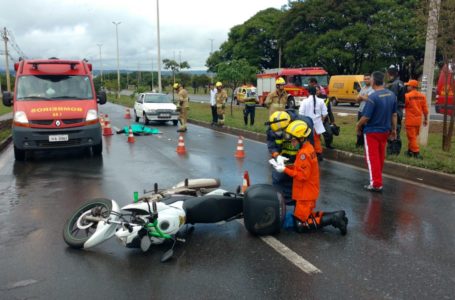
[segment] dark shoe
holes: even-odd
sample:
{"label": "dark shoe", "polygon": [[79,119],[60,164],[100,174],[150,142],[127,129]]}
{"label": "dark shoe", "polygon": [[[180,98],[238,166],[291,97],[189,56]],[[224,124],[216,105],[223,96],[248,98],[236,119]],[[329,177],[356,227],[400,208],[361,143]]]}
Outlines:
{"label": "dark shoe", "polygon": [[294,227],[296,232],[301,233],[309,232],[317,229],[317,225],[315,224],[310,224],[307,222],[303,222],[294,216],[293,215],[294,221]]}
{"label": "dark shoe", "polygon": [[187,130],[187,128],[181,128],[176,131],[178,132],[186,132]]}
{"label": "dark shoe", "polygon": [[323,161],[323,158],[322,153],[317,153],[317,158],[319,162]]}
{"label": "dark shoe", "polygon": [[336,228],[339,229],[342,235],[346,235],[347,233],[348,218],[347,218],[344,210],[340,210],[342,211],[330,212],[325,212],[322,216],[320,225],[323,227],[326,226],[331,225]]}
{"label": "dark shoe", "polygon": [[419,152],[413,152],[413,157],[417,159],[423,159],[423,158],[420,154]]}
{"label": "dark shoe", "polygon": [[413,157],[413,152],[409,150],[406,152],[405,151],[406,156],[411,157]]}
{"label": "dark shoe", "polygon": [[378,193],[382,192],[383,188],[384,187],[375,187],[371,185],[364,185],[364,189],[365,189],[372,192],[380,192]]}

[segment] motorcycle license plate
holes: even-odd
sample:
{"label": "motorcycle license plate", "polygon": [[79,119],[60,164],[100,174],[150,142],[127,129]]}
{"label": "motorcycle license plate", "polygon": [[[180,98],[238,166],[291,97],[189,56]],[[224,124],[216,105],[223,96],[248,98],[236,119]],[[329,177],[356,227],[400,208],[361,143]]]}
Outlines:
{"label": "motorcycle license plate", "polygon": [[159,116],[157,117],[162,118],[170,118],[170,114],[159,114]]}
{"label": "motorcycle license plate", "polygon": [[49,142],[57,142],[68,141],[69,139],[68,135],[50,135],[49,138]]}

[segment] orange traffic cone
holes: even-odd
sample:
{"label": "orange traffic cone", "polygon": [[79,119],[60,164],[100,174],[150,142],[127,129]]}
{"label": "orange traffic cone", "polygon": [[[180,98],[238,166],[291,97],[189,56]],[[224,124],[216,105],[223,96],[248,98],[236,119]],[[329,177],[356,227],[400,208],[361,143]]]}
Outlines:
{"label": "orange traffic cone", "polygon": [[238,144],[237,145],[237,149],[235,155],[236,158],[244,158],[245,156],[244,148],[243,143],[243,137],[241,136],[239,136]]}
{"label": "orange traffic cone", "polygon": [[179,136],[178,145],[176,151],[179,154],[184,154],[186,153],[186,149],[184,143],[183,135],[181,132]]}
{"label": "orange traffic cone", "polygon": [[248,171],[244,171],[243,179],[242,183],[242,187],[241,190],[243,194],[250,185],[250,180],[249,176]]}
{"label": "orange traffic cone", "polygon": [[126,111],[124,117],[126,119],[131,119],[130,109],[128,108],[126,108]]}
{"label": "orange traffic cone", "polygon": [[109,115],[105,115],[105,125],[103,129],[103,136],[108,136],[113,135],[112,129],[110,123],[108,116]]}
{"label": "orange traffic cone", "polygon": [[135,143],[135,138],[133,134],[133,132],[131,126],[129,126],[128,140],[126,141],[129,143]]}

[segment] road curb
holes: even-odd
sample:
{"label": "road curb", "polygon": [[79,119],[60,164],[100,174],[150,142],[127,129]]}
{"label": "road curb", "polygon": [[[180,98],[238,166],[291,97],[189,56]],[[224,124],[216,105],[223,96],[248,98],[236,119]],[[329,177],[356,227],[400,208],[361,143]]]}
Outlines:
{"label": "road curb", "polygon": [[[426,169],[393,162],[385,161],[383,172],[386,174],[398,177],[415,182],[455,192],[455,175],[453,175]],[[325,149],[324,153],[324,157],[328,159],[352,165],[366,170],[366,165],[364,156],[348,152],[335,149]],[[222,127],[212,126],[207,122],[189,119],[188,122],[197,125],[210,128],[216,131],[242,136],[249,139],[261,142],[266,142],[266,135],[227,126]]]}

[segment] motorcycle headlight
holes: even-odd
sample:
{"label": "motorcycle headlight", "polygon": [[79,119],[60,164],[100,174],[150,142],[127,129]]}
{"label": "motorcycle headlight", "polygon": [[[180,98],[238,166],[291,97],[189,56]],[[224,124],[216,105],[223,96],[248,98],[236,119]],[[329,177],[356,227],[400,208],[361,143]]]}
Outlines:
{"label": "motorcycle headlight", "polygon": [[97,119],[98,117],[97,111],[93,109],[91,109],[87,111],[86,117],[86,121],[92,121]]}
{"label": "motorcycle headlight", "polygon": [[15,123],[28,124],[29,122],[25,112],[23,111],[16,111],[14,115],[14,121]]}

